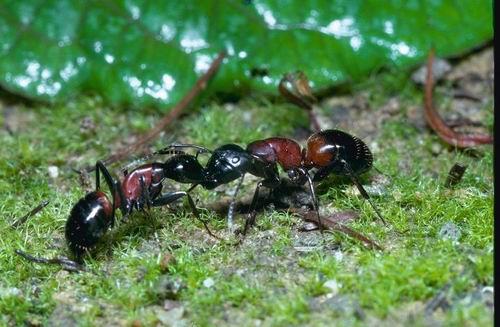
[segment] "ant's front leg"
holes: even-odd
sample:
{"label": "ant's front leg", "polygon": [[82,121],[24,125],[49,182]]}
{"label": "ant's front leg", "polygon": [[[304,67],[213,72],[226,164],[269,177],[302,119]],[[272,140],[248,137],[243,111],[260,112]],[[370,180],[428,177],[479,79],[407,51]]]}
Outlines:
{"label": "ant's front leg", "polygon": [[141,176],[139,180],[140,180],[141,194],[137,202],[138,202],[138,207],[141,211],[145,208],[150,209],[152,202],[150,195],[149,189],[146,185],[144,176]]}
{"label": "ant's front leg", "polygon": [[229,205],[227,216],[227,218],[228,228],[230,232],[234,232],[234,213],[236,201],[237,194],[238,194],[241,188],[242,184],[244,180],[245,174],[243,174],[240,178],[240,179],[236,188],[232,196],[231,201]]}
{"label": "ant's front leg", "polygon": [[15,253],[29,261],[42,264],[56,264],[60,265],[65,270],[72,272],[78,272],[82,271],[84,272],[89,271],[80,263],[82,262],[81,257],[78,257],[76,261],[71,260],[65,257],[46,258],[42,257],[37,257],[30,255],[23,251],[19,250],[15,250]]}
{"label": "ant's front leg", "polygon": [[271,189],[278,187],[280,182],[279,177],[276,179],[267,179],[259,181],[255,190],[249,210],[249,213],[246,220],[243,232],[243,236],[246,236],[248,229],[254,225],[256,220],[257,210],[256,211],[257,203],[261,187],[265,187]]}
{"label": "ant's front leg", "polygon": [[259,194],[260,189],[263,185],[262,181],[258,182],[258,183],[254,193],[250,207],[250,211],[246,220],[243,232],[243,236],[246,236],[248,229],[255,224],[256,216],[256,207],[257,201]]}

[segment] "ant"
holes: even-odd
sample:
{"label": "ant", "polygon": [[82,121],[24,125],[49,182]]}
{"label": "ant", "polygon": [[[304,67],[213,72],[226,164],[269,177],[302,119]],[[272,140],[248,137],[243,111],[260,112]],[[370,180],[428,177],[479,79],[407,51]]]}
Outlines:
{"label": "ant", "polygon": [[[199,148],[196,156],[185,154],[184,152],[172,149],[180,146],[172,146],[162,150],[160,154],[177,154],[163,163],[157,162],[144,164],[130,171],[124,171],[124,176],[121,184],[112,178],[110,173],[101,161],[96,161],[96,190],[87,194],[75,204],[66,223],[65,234],[69,248],[79,261],[84,253],[93,248],[108,230],[114,227],[116,208],[121,211],[123,219],[127,217],[135,210],[141,211],[153,207],[167,205],[185,196],[187,197],[189,205],[195,217],[201,221],[209,234],[216,239],[221,239],[211,232],[206,222],[201,219],[195,204],[189,193],[197,184],[205,181],[203,168],[197,160],[198,154],[209,150],[196,146],[189,146]],[[182,183],[195,184],[187,191],[181,191],[161,193],[164,179],[170,179]],[[101,172],[111,192],[112,201],[110,201],[106,194],[100,190],[100,176]]]}
{"label": "ant", "polygon": [[[244,149],[235,144],[226,144],[214,150],[205,167],[206,179],[202,186],[208,189],[212,189],[218,186],[241,178],[228,212],[228,220],[232,220],[234,200],[246,173],[262,178],[257,184],[250,206],[250,215],[245,224],[243,235],[247,233],[249,227],[255,223],[257,201],[261,187],[273,189],[279,186],[280,180],[278,165],[287,173],[292,182],[301,185],[307,182],[313,201],[313,208],[320,223],[320,230],[323,231],[318,209],[318,201],[314,190],[313,183],[323,180],[331,174],[349,177],[361,194],[370,204],[382,222],[386,224],[382,216],[359,181],[358,176],[371,169],[373,162],[373,156],[367,145],[360,139],[343,131],[331,129],[318,132],[313,134],[308,138],[306,148],[302,149],[297,142],[289,138],[275,137],[252,142]],[[313,177],[308,173],[312,168],[317,169]],[[190,190],[199,185],[195,183]],[[191,145],[177,145],[187,147]]]}
{"label": "ant", "polygon": [[[76,259],[76,263],[64,258],[45,259],[33,257],[21,251],[16,251],[16,253],[31,261],[42,263],[51,263],[60,264],[71,271],[82,270],[81,265],[83,255],[91,250],[102,238],[107,231],[115,226],[115,213],[118,208],[122,214],[122,219],[126,219],[134,210],[142,211],[151,207],[167,205],[185,196],[194,215],[203,223],[204,227],[211,236],[220,240],[220,238],[211,232],[206,222],[201,219],[195,204],[189,192],[200,183],[209,187],[213,184],[206,184],[205,171],[197,159],[198,155],[210,150],[194,145],[173,145],[152,154],[176,154],[164,162],[155,162],[141,165],[129,172],[125,170],[122,182],[115,180],[101,161],[97,161],[95,166],[96,176],[95,191],[89,192],[74,205],[66,222],[65,235],[69,249]],[[187,191],[179,191],[162,194],[163,181],[168,178],[181,183],[189,183],[194,185]],[[111,192],[111,201],[101,189],[101,173]],[[185,147],[190,147],[198,150],[195,156],[187,154],[177,149]]]}

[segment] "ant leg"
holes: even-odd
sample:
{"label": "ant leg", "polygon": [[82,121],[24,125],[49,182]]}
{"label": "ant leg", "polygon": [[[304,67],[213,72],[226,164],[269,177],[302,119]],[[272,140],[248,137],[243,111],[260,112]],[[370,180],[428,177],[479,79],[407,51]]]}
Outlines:
{"label": "ant leg", "polygon": [[319,229],[322,234],[323,234],[324,228],[319,212],[319,207],[318,200],[315,193],[312,180],[309,174],[306,170],[302,170],[302,172],[307,179],[310,193],[312,198],[313,205],[313,209],[316,213],[319,225]]}
{"label": "ant leg", "polygon": [[212,153],[212,151],[207,148],[200,146],[192,144],[177,144],[175,143],[154,152],[153,155],[168,154],[184,154],[184,152],[177,149],[189,148],[193,148],[198,150],[196,156],[201,153]]}
{"label": "ant leg", "polygon": [[370,204],[376,213],[378,217],[383,223],[386,227],[388,225],[377,208],[371,200],[370,196],[368,194],[360,182],[358,178],[351,168],[349,164],[344,160],[341,160],[348,175],[353,183],[358,189],[361,194]]}
{"label": "ant leg", "polygon": [[100,188],[100,178],[99,171],[103,174],[105,180],[111,192],[113,208],[112,217],[112,227],[115,221],[116,199],[117,193],[120,199],[119,206],[124,216],[127,212],[126,205],[126,199],[121,187],[119,181],[114,180],[102,161],[96,161],[96,189],[99,190]]}
{"label": "ant leg", "polygon": [[120,169],[124,175],[128,175],[128,169],[135,167],[140,163],[160,155],[176,155],[185,154],[185,152],[180,150],[178,150],[171,146],[169,146],[152,153],[147,154],[137,158]]}
{"label": "ant leg", "polygon": [[249,228],[255,224],[256,216],[256,207],[257,201],[259,194],[260,189],[263,185],[263,181],[259,181],[255,190],[253,198],[250,207],[250,211],[249,215],[246,220],[243,232],[244,237],[245,236]]}
{"label": "ant leg", "polygon": [[173,192],[165,194],[161,197],[152,201],[152,206],[162,206],[167,205],[185,196],[188,198],[188,201],[192,211],[196,218],[203,223],[204,227],[209,235],[219,240],[223,240],[221,238],[212,233],[207,224],[199,215],[198,209],[197,209],[195,204],[190,194],[184,191],[180,191],[176,192]]}
{"label": "ant leg", "polygon": [[145,180],[144,176],[141,176],[140,180],[141,194],[139,201],[140,201],[139,206],[142,210],[145,206],[149,210],[151,206],[151,201],[149,191],[146,186]]}
{"label": "ant leg", "polygon": [[234,212],[237,194],[238,194],[241,188],[245,175],[244,173],[241,177],[233,195],[230,203],[227,216],[228,226],[229,231],[232,232],[234,229]]}

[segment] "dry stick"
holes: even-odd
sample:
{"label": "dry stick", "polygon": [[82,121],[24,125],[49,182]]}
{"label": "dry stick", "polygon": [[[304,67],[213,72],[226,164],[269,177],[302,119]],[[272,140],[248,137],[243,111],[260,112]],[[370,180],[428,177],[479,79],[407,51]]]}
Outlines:
{"label": "dry stick", "polygon": [[279,84],[278,89],[281,95],[287,99],[291,103],[307,111],[310,121],[311,126],[315,132],[319,132],[321,128],[316,115],[313,111],[313,103],[318,100],[313,96],[312,91],[309,85],[309,81],[306,75],[302,72],[299,71],[294,73],[288,73],[284,75]]}
{"label": "dry stick", "polygon": [[458,148],[466,148],[476,146],[482,144],[488,144],[493,143],[493,138],[491,135],[483,134],[467,134],[457,133],[448,126],[437,112],[433,104],[433,85],[432,68],[434,57],[434,49],[431,49],[428,58],[426,79],[424,97],[424,116],[427,122],[430,126],[438,135],[442,140],[451,145]]}
{"label": "dry stick", "polygon": [[[212,63],[206,73],[202,75],[188,93],[171,109],[167,115],[162,118],[160,122],[156,124],[154,128],[144,135],[132,145],[128,145],[110,156],[103,160],[104,164],[108,165],[124,158],[130,153],[134,151],[137,151],[143,147],[152,140],[172,122],[176,119],[185,108],[190,105],[193,100],[206,88],[208,82],[214,75],[216,73],[226,54],[223,50]],[[95,165],[91,167],[86,168],[87,172],[91,172],[95,169]]]}
{"label": "dry stick", "polygon": [[10,227],[15,228],[23,224],[32,216],[36,214],[45,208],[49,203],[49,201],[48,200],[44,200],[38,205],[34,208],[31,211],[21,218],[13,223]]}
{"label": "dry stick", "polygon": [[343,224],[334,221],[328,217],[323,217],[321,223],[318,219],[317,216],[313,214],[308,213],[301,217],[305,220],[312,222],[316,224],[323,224],[324,228],[333,230],[341,232],[353,238],[360,240],[368,246],[379,250],[383,250],[383,248],[375,242],[362,234],[350,228]]}

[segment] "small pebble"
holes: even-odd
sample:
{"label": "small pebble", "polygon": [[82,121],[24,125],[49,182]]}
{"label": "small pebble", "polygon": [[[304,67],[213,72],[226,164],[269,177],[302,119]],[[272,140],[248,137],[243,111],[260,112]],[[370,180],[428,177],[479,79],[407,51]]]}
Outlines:
{"label": "small pebble", "polygon": [[460,239],[461,235],[461,233],[458,227],[458,226],[451,222],[446,222],[441,228],[439,232],[439,236],[443,239],[447,239],[456,242]]}
{"label": "small pebble", "polygon": [[322,285],[330,290],[329,294],[332,296],[334,296],[338,294],[340,287],[339,283],[335,280],[334,279],[332,280],[328,280]]}
{"label": "small pebble", "polygon": [[168,300],[168,299],[164,301],[164,305],[163,306],[164,310],[168,311],[182,306],[182,303],[180,301]]}
{"label": "small pebble", "polygon": [[434,155],[438,155],[442,152],[443,148],[441,145],[442,144],[437,143],[433,143],[431,146],[431,153]]}
{"label": "small pebble", "polygon": [[184,314],[184,307],[178,307],[172,309],[168,311],[160,310],[156,310],[156,316],[161,323],[162,324],[166,326],[174,326],[178,327],[183,326],[187,326],[187,322],[183,319],[182,318]]}
{"label": "small pebble", "polygon": [[215,285],[215,281],[211,278],[210,277],[206,279],[203,282],[204,287],[209,288],[213,287]]}
{"label": "small pebble", "polygon": [[48,173],[50,177],[54,179],[58,177],[59,173],[59,168],[56,166],[49,166],[48,169]]}
{"label": "small pebble", "polygon": [[377,197],[380,196],[384,196],[387,192],[387,190],[385,186],[380,184],[373,184],[369,185],[364,185],[364,187],[367,193],[371,196]]}

